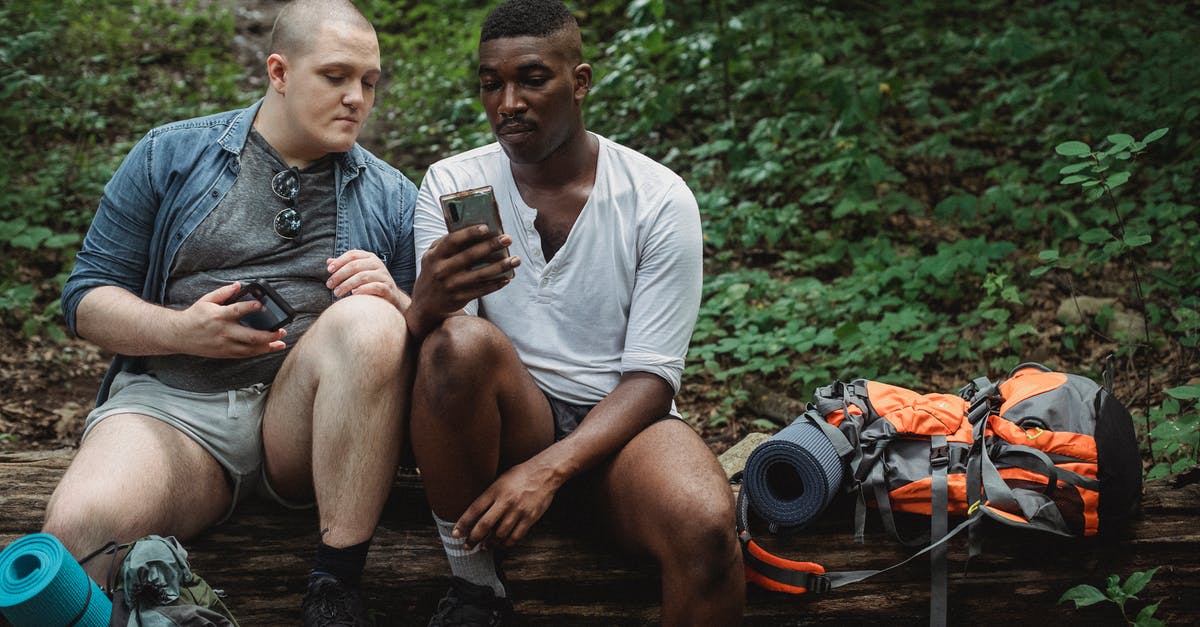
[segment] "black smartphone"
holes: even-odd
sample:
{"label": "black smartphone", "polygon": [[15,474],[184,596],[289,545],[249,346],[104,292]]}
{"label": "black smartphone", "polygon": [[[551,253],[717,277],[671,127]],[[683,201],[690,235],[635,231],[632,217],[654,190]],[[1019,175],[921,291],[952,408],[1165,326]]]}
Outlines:
{"label": "black smartphone", "polygon": [[[488,225],[490,236],[497,236],[504,233],[492,186],[485,186],[478,188],[442,195],[439,200],[448,230],[452,232],[471,226],[481,224]],[[508,249],[504,248],[489,255],[485,261],[475,265],[470,269],[476,269],[509,257]],[[504,276],[510,279],[515,275],[511,268],[505,272]]]}
{"label": "black smartphone", "polygon": [[239,321],[242,325],[259,330],[274,331],[290,323],[294,316],[294,310],[278,293],[273,290],[267,282],[260,280],[240,281],[242,287],[235,295],[223,303],[227,305],[244,301],[255,300],[264,305],[262,309],[245,315]]}

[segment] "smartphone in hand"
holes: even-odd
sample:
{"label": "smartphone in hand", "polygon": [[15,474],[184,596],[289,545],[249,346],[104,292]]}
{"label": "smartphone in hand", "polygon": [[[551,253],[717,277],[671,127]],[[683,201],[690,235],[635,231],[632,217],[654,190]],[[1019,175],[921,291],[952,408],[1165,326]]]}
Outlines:
{"label": "smartphone in hand", "polygon": [[[504,233],[493,189],[490,185],[478,188],[443,195],[439,198],[448,231],[453,232],[475,225],[484,224],[488,226],[490,236],[495,237]],[[473,270],[507,258],[509,254],[507,247],[491,254],[484,261],[472,266]],[[514,273],[510,267],[504,274],[505,278],[513,279]]]}
{"label": "smartphone in hand", "polygon": [[259,330],[274,331],[290,323],[294,316],[294,310],[278,293],[273,290],[267,282],[260,280],[240,281],[242,287],[234,296],[224,302],[225,305],[251,300],[256,300],[263,305],[262,309],[245,315],[239,321],[242,325]]}

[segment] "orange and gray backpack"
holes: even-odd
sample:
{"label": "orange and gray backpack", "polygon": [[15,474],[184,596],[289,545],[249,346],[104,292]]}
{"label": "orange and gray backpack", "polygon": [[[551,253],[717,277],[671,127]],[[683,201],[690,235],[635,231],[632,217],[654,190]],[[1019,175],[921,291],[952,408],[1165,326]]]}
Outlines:
{"label": "orange and gray backpack", "polygon": [[[981,519],[1072,537],[1091,536],[1121,529],[1137,514],[1141,494],[1141,460],[1130,414],[1112,394],[1110,378],[1103,387],[1086,377],[1054,371],[1037,363],[1023,363],[998,384],[981,377],[955,394],[926,394],[862,378],[818,388],[805,413],[751,452],[743,473],[738,505],[738,525],[748,580],[771,590],[794,593],[821,592],[867,578],[882,571],[827,572],[819,563],[791,561],[769,553],[754,541],[747,527],[750,510],[771,523],[773,530],[797,527],[785,514],[804,498],[825,500],[808,506],[809,512],[822,510],[831,500],[829,485],[836,479],[842,488],[856,495],[855,538],[862,542],[867,508],[876,508],[887,532],[907,545],[925,547],[895,568],[926,552],[932,555],[931,620],[946,616],[946,540],[971,527],[971,555],[980,549],[975,523]],[[896,511],[929,516],[927,531],[914,534],[896,523]],[[789,476],[805,485],[791,487],[761,477]],[[951,531],[950,517],[964,519]]]}

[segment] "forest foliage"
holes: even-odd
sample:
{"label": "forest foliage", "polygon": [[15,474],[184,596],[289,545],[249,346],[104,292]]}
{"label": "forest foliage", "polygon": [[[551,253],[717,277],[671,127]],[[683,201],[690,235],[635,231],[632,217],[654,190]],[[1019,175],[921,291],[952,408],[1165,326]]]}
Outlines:
{"label": "forest foliage", "polygon": [[[957,0],[907,3],[596,0],[574,3],[597,80],[585,110],[589,128],[655,157],[682,174],[695,192],[703,215],[707,262],[703,304],[689,355],[685,386],[713,409],[688,417],[703,428],[737,432],[778,427],[749,411],[752,380],[799,400],[836,378],[869,377],[928,391],[950,391],[979,375],[999,376],[1030,358],[1098,378],[1107,362],[1115,370],[1119,395],[1137,415],[1149,478],[1195,465],[1200,434],[1200,216],[1195,199],[1200,161],[1200,64],[1188,62],[1200,37],[1200,7],[1181,3],[1002,2]],[[224,2],[29,0],[0,5],[0,325],[27,335],[66,339],[56,300],[105,182],[132,144],[154,124],[249,104],[262,93],[235,56],[239,14]],[[417,181],[432,160],[491,140],[477,98],[473,58],[484,6],[457,0],[361,1],[379,31],[386,78],[364,144]]]}

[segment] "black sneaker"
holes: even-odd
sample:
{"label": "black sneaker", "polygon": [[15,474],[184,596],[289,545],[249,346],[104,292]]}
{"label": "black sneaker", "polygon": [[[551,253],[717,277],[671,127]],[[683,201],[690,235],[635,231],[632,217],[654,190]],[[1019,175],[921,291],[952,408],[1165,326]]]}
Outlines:
{"label": "black sneaker", "polygon": [[451,586],[446,596],[440,601],[436,612],[428,623],[429,627],[471,626],[486,627],[500,627],[511,617],[513,610],[512,602],[507,597],[497,597],[490,586],[477,585],[458,577],[451,577]]}
{"label": "black sneaker", "polygon": [[310,577],[305,595],[302,602],[303,626],[308,627],[370,627],[361,596],[358,590],[342,582],[334,576],[325,574],[318,574]]}

